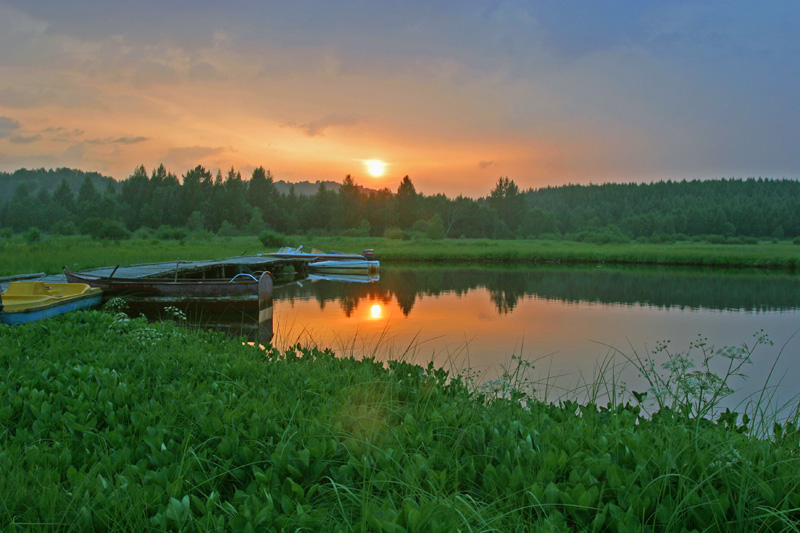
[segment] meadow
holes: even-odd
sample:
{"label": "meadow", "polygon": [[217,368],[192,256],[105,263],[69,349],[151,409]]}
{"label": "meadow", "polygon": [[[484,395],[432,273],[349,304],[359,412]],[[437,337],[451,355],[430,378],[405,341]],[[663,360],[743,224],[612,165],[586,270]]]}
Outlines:
{"label": "meadow", "polygon": [[[713,244],[696,242],[601,244],[555,240],[484,240],[480,239],[434,240],[424,239],[398,240],[379,237],[334,237],[280,236],[286,245],[353,252],[373,247],[377,259],[384,261],[524,263],[590,263],[648,264],[709,266],[727,268],[748,267],[796,270],[800,265],[800,246],[787,242],[761,242],[757,244]],[[276,251],[277,246],[265,247],[255,236],[189,238],[184,240],[134,239],[119,241],[96,240],[83,236],[49,236],[40,241],[29,243],[19,236],[0,241],[0,277],[42,271],[48,274],[59,274],[64,264],[74,270],[149,262],[212,259]]]}
{"label": "meadow", "polygon": [[[727,378],[759,346],[715,354],[731,361],[728,372],[717,375],[681,374],[683,354],[663,354],[678,372],[650,376],[661,393],[653,411],[646,411],[644,393],[616,397],[604,406],[591,399],[581,405],[564,397],[558,404],[539,401],[523,375],[528,363],[520,361],[495,382],[478,385],[468,375],[396,361],[359,360],[316,349],[263,350],[212,332],[187,328],[177,314],[171,322],[151,323],[113,312],[89,311],[15,328],[0,326],[0,529],[55,531],[121,530],[224,531],[796,531],[800,522],[800,452],[796,413],[767,427],[737,413],[712,411]],[[698,394],[689,376],[711,387]],[[597,390],[615,385],[599,382]]]}

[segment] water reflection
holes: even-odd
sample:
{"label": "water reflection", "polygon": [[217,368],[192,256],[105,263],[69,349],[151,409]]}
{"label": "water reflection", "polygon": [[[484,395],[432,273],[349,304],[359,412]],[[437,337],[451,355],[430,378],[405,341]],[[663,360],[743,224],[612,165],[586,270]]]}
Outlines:
{"label": "water reflection", "polygon": [[[759,359],[749,372],[750,380],[742,391],[745,396],[758,388],[766,378],[781,346],[800,326],[800,276],[780,272],[722,271],[706,269],[580,267],[515,267],[511,268],[384,266],[379,281],[358,284],[333,281],[306,281],[275,289],[276,345],[280,347],[299,343],[331,348],[342,356],[398,358],[455,369],[473,368],[485,379],[497,378],[513,354],[537,361],[535,368],[543,374],[543,383],[557,376],[563,389],[574,390],[577,382],[592,383],[604,358],[636,351],[644,353],[661,340],[672,340],[676,349],[683,349],[701,333],[719,347],[753,341],[751,335],[762,328],[777,342],[774,351],[759,350]],[[784,378],[776,399],[789,399],[800,391],[800,365],[796,364],[798,340],[786,348],[772,376]],[[624,376],[631,388],[638,387],[636,374]]]}
{"label": "water reflection", "polygon": [[152,321],[174,321],[191,328],[212,329],[223,333],[232,338],[243,338],[245,341],[265,345],[272,341],[273,334],[272,307],[259,310],[259,302],[242,302],[220,306],[211,306],[195,302],[168,302],[127,299],[125,313],[133,317],[142,316]]}
{"label": "water reflection", "polygon": [[330,302],[337,302],[349,318],[362,300],[375,300],[386,303],[395,300],[404,316],[410,315],[419,297],[447,294],[464,295],[477,289],[485,289],[499,314],[510,314],[524,299],[533,297],[570,303],[596,303],[664,308],[761,311],[794,310],[800,305],[800,277],[782,272],[744,271],[724,272],[708,269],[577,267],[527,267],[505,268],[453,267],[398,267],[383,269],[378,283],[364,284],[334,283],[306,283],[287,286],[277,292],[282,300],[315,299],[323,309]]}

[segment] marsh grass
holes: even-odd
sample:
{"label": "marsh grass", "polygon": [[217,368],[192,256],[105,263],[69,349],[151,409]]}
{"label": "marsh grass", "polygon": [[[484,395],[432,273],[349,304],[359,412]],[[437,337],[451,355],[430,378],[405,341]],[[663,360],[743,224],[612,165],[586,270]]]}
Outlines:
{"label": "marsh grass", "polygon": [[[683,411],[669,403],[647,415],[634,398],[599,399],[614,383],[586,389],[597,396],[579,403],[558,392],[559,401],[542,401],[532,395],[549,385],[530,379],[531,364],[516,354],[502,370],[500,387],[484,387],[478,379],[404,361],[344,356],[315,347],[294,346],[262,350],[215,333],[181,326],[179,319],[162,324],[116,312],[80,312],[17,328],[0,326],[0,530],[347,531],[795,531],[800,517],[800,443],[795,420],[775,420],[783,430],[757,437],[728,419],[696,416],[703,409]],[[616,376],[613,365],[599,363],[598,374]],[[361,348],[345,343],[353,356]]]}
{"label": "marsh grass", "polygon": [[[357,252],[365,248],[374,248],[378,259],[385,262],[407,261],[437,263],[481,262],[492,263],[589,263],[646,264],[773,268],[796,270],[800,265],[800,249],[789,243],[746,245],[721,245],[680,242],[669,244],[597,244],[567,241],[462,239],[401,241],[376,237],[323,237],[289,236],[295,243],[326,250]],[[75,270],[141,263],[183,260],[205,260],[276,251],[264,248],[256,237],[205,237],[201,239],[174,240],[134,239],[123,241],[99,241],[80,236],[48,236],[37,242],[28,243],[18,239],[1,243],[0,276],[43,271],[49,274],[59,274],[64,264]]]}

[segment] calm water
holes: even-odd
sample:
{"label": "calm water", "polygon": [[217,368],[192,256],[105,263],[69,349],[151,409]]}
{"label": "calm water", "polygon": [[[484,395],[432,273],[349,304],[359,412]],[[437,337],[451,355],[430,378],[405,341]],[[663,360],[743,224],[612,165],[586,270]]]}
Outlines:
{"label": "calm water", "polygon": [[330,347],[340,354],[357,356],[374,355],[382,359],[403,357],[416,363],[477,370],[485,380],[497,378],[514,354],[535,362],[535,378],[550,383],[550,398],[561,389],[574,390],[583,382],[594,381],[599,363],[616,353],[614,366],[632,390],[647,390],[619,352],[630,355],[654,349],[659,341],[669,340],[672,350],[684,350],[701,334],[714,346],[753,344],[753,334],[763,329],[776,345],[759,348],[754,355],[755,364],[747,367],[748,381],[733,381],[740,399],[763,385],[777,358],[772,384],[780,383],[775,400],[785,402],[800,392],[800,336],[790,338],[800,327],[800,276],[787,273],[697,270],[654,268],[559,267],[507,268],[382,266],[379,280],[368,284],[312,279],[275,288],[275,344],[283,347],[298,343]]}

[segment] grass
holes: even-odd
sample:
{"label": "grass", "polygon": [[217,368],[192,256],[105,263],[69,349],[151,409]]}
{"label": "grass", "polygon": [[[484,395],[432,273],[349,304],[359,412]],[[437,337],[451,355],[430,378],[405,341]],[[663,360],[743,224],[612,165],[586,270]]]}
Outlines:
{"label": "grass", "polygon": [[255,237],[213,238],[208,240],[168,241],[134,239],[120,242],[99,241],[86,237],[52,237],[43,241],[30,244],[21,242],[10,242],[0,246],[0,276],[5,276],[40,271],[50,274],[59,274],[65,265],[74,270],[120,265],[181,260],[203,260],[259,253],[265,250]]}
{"label": "grass", "polygon": [[[286,238],[290,243],[327,250],[358,252],[367,247],[374,248],[378,259],[387,262],[405,261],[446,263],[467,262],[513,263],[590,263],[646,264],[772,268],[795,270],[800,266],[800,246],[787,243],[761,243],[757,245],[723,245],[680,242],[669,244],[596,244],[566,241],[492,240],[463,239],[459,240],[429,240],[425,239],[406,241],[374,237],[318,237],[291,236]],[[149,262],[210,259],[275,251],[266,248],[254,237],[212,237],[205,240],[167,241],[136,239],[118,242],[98,241],[85,237],[49,237],[39,243],[25,243],[20,237],[0,243],[0,276],[42,271],[48,274],[57,274],[65,264],[74,270]]]}
{"label": "grass", "polygon": [[781,243],[762,243],[755,245],[737,245],[679,242],[668,244],[597,244],[567,241],[507,240],[484,240],[468,239],[435,241],[426,239],[406,241],[379,238],[365,239],[351,239],[335,237],[298,240],[321,249],[338,249],[357,250],[363,242],[375,249],[379,259],[387,261],[462,262],[472,261],[513,263],[522,262],[553,263],[606,263],[684,265],[726,267],[756,267],[796,269],[800,264],[800,247],[787,242]]}
{"label": "grass", "polygon": [[581,404],[566,399],[557,404],[534,400],[523,387],[525,362],[508,369],[500,382],[482,387],[437,368],[336,356],[332,351],[298,347],[264,351],[214,333],[96,311],[67,314],[56,319],[15,328],[0,325],[0,530],[34,530],[326,531],[796,531],[800,522],[800,435],[795,414],[767,435],[756,436],[730,412],[714,420],[681,408],[687,401],[676,387],[678,402],[666,403],[646,417],[638,403],[624,398],[600,407],[592,398]]}

